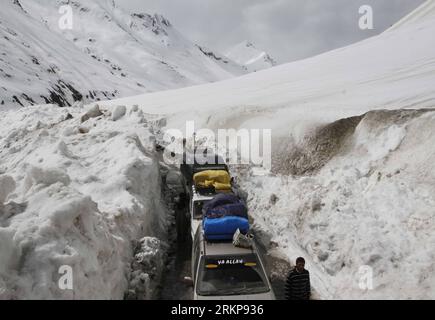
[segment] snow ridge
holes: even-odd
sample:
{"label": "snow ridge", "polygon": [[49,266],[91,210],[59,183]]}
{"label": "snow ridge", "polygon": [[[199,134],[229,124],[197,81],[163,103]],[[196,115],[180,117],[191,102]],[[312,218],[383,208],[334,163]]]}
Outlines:
{"label": "snow ridge", "polygon": [[273,67],[277,65],[276,61],[268,54],[266,52],[258,50],[250,41],[244,41],[239,44],[235,46],[227,51],[226,56],[230,59],[241,65],[245,66],[249,71],[254,72]]}
{"label": "snow ridge", "polygon": [[395,24],[386,32],[391,31],[399,29],[408,26],[416,24],[420,24],[426,20],[431,20],[435,19],[435,0],[427,0],[425,3]]}
{"label": "snow ridge", "polygon": [[[219,54],[206,54],[177,31],[166,18],[158,14],[134,13],[130,15],[119,8],[114,1],[85,1],[61,2],[54,0],[9,0],[3,4],[0,14],[0,102],[0,109],[13,108],[43,103],[54,103],[64,107],[79,101],[88,102],[98,100],[103,100],[143,93],[177,88],[222,80],[245,74],[247,70],[231,61],[215,59]],[[73,9],[73,30],[63,30],[59,28],[59,20],[61,16],[58,11],[61,4],[69,4]]]}
{"label": "snow ridge", "polygon": [[[158,161],[153,157],[154,145],[152,124],[144,119],[144,115],[136,109],[129,109],[125,115],[113,120],[109,111],[93,106],[88,110],[78,107],[61,109],[54,105],[30,107],[3,113],[0,132],[0,299],[123,299],[129,285],[130,267],[134,251],[134,241],[147,236],[150,252],[146,258],[162,264],[161,252],[156,252],[154,236],[163,247],[168,222],[167,213],[161,202],[160,174]],[[150,278],[145,289],[149,298],[153,296],[153,288],[157,287],[162,268],[155,270],[145,263],[138,276]],[[59,270],[63,266],[70,266],[73,272],[73,290],[63,290],[58,286]],[[143,249],[147,252],[147,243],[143,243]]]}

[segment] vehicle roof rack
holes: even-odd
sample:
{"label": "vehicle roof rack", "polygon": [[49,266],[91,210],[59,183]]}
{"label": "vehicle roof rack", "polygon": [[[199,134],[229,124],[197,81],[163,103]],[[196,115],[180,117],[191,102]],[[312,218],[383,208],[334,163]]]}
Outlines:
{"label": "vehicle roof rack", "polygon": [[214,186],[209,186],[211,187],[207,187],[201,188],[195,187],[195,190],[198,194],[203,195],[214,195],[216,194],[216,190]]}
{"label": "vehicle roof rack", "polygon": [[252,242],[252,245],[248,247],[243,247],[234,245],[233,240],[207,240],[203,230],[201,231],[203,242],[203,249],[204,255],[207,255],[207,247],[208,245],[210,249],[219,247],[221,245],[231,245],[232,250],[229,252],[224,253],[224,252],[218,254],[222,255],[229,254],[227,255],[235,254],[239,254],[249,252],[249,251],[253,253],[255,252],[256,247],[254,242]]}

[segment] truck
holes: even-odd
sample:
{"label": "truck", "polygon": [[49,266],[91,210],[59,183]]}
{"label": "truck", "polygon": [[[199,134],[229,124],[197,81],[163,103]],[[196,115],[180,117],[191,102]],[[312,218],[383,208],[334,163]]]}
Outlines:
{"label": "truck", "polygon": [[261,258],[255,240],[249,248],[235,246],[232,241],[208,241],[204,236],[202,225],[199,225],[195,235],[192,250],[192,272],[191,277],[186,277],[185,282],[194,287],[194,300],[275,300],[276,298],[269,279],[266,274],[265,265]]}

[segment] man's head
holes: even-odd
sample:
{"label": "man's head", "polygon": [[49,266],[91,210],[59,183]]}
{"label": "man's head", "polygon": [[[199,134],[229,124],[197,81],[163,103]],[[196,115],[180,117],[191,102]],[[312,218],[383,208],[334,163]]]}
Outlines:
{"label": "man's head", "polygon": [[299,257],[298,259],[297,257],[296,264],[296,269],[299,273],[300,272],[304,271],[305,265],[305,259],[301,257]]}

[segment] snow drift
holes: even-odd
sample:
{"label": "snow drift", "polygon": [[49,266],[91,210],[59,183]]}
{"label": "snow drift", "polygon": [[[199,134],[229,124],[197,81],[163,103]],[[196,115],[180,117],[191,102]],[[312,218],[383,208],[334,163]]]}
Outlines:
{"label": "snow drift", "polygon": [[[308,256],[314,286],[321,297],[337,299],[433,299],[435,290],[435,255],[432,249],[435,244],[434,196],[435,186],[435,152],[432,147],[435,135],[435,110],[420,110],[374,111],[363,115],[350,133],[345,130],[338,133],[341,140],[334,155],[322,164],[322,168],[309,174],[293,175],[283,174],[250,178],[242,172],[239,179],[243,188],[249,192],[250,211],[258,228],[272,235],[272,240],[292,259],[300,255]],[[362,290],[360,286],[361,272],[367,265],[373,273],[373,290]],[[311,142],[321,148],[323,138]],[[293,151],[289,150],[286,155],[291,155]],[[311,148],[304,150],[311,154]],[[302,159],[309,162],[309,157]]]}
{"label": "snow drift", "polygon": [[[167,223],[165,210],[161,198],[159,165],[153,155],[154,145],[151,125],[144,118],[140,111],[128,109],[128,114],[114,122],[105,110],[95,117],[96,107],[86,114],[95,116],[82,118],[86,110],[79,107],[62,109],[51,105],[30,107],[19,111],[3,113],[1,122],[0,139],[0,299],[122,299],[130,282],[130,266],[134,253],[132,242],[144,237],[158,236],[163,241]],[[58,285],[60,267],[66,265],[73,269],[73,290],[61,290]],[[147,275],[143,268],[141,276]]]}

